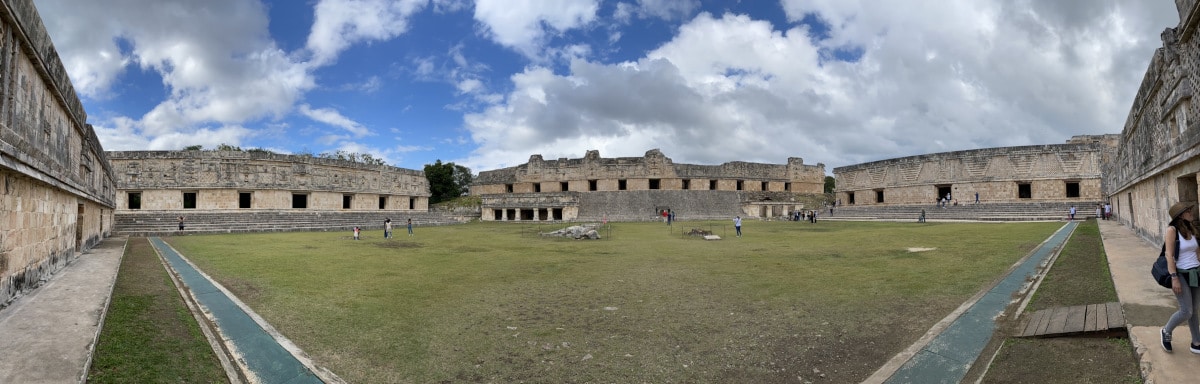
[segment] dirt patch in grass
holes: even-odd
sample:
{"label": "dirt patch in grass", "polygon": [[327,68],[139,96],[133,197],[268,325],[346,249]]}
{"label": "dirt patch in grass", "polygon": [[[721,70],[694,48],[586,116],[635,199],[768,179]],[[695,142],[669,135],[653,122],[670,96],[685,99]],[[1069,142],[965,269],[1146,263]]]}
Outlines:
{"label": "dirt patch in grass", "polygon": [[[1137,383],[1141,381],[1136,355],[1125,334],[1031,339],[1008,337],[1018,332],[1026,319],[1035,311],[1054,307],[1096,304],[1117,301],[1097,223],[1092,220],[1080,224],[1039,286],[1022,317],[999,328],[990,350],[985,350],[983,360],[974,367],[968,377],[977,376],[987,367],[984,383]],[[997,347],[1002,348],[988,368],[986,359]]]}
{"label": "dirt patch in grass", "polygon": [[100,335],[87,381],[94,383],[173,382],[228,382],[223,369],[176,290],[160,260],[145,238],[131,238],[126,249],[103,328]]}
{"label": "dirt patch in grass", "polygon": [[397,241],[383,241],[374,243],[377,247],[381,248],[390,249],[414,249],[419,248],[422,246],[418,243],[413,242]]}

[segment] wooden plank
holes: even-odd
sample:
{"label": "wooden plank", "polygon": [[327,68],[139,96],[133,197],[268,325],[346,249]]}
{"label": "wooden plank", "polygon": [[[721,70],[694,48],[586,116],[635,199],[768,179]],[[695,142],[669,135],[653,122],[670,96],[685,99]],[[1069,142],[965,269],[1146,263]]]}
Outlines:
{"label": "wooden plank", "polygon": [[1107,311],[1107,316],[1109,325],[1109,329],[1121,329],[1125,327],[1125,319],[1119,302],[1110,302],[1106,303]]}
{"label": "wooden plank", "polygon": [[1053,314],[1044,334],[1058,334],[1063,333],[1066,328],[1067,321],[1069,312],[1070,312],[1068,307],[1059,307],[1054,309]]}
{"label": "wooden plank", "polygon": [[1045,316],[1046,310],[1040,310],[1042,311],[1037,311],[1031,314],[1025,327],[1024,327],[1022,332],[1020,332],[1019,337],[1024,337],[1036,335],[1036,331],[1044,316]]}
{"label": "wooden plank", "polygon": [[1092,304],[1086,306],[1085,316],[1084,323],[1084,332],[1093,332],[1098,330],[1098,324],[1097,322],[1099,306],[1098,304]]}
{"label": "wooden plank", "polygon": [[1109,329],[1107,313],[1107,304],[1097,304],[1096,307],[1097,307],[1096,318],[1097,321],[1095,329],[1097,331],[1106,331]]}
{"label": "wooden plank", "polygon": [[1052,320],[1053,314],[1055,310],[1053,307],[1049,309],[1043,310],[1044,314],[1040,323],[1034,334],[1035,335],[1042,335],[1046,334],[1051,320]]}
{"label": "wooden plank", "polygon": [[1066,333],[1077,333],[1082,332],[1085,328],[1084,324],[1086,317],[1086,305],[1081,305],[1079,306],[1073,306],[1068,308],[1067,320],[1064,325],[1063,332]]}

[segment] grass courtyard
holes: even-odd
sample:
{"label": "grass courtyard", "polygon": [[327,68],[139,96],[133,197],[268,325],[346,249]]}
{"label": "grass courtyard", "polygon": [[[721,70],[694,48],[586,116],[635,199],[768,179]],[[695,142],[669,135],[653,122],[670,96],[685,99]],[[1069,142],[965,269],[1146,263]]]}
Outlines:
{"label": "grass courtyard", "polygon": [[417,229],[416,236],[383,239],[380,231],[365,232],[365,241],[352,241],[343,233],[314,232],[173,237],[168,241],[247,303],[324,366],[351,382],[733,382],[860,381],[977,291],[986,287],[1063,223],[986,223],[746,222],[744,237],[709,242],[680,235],[683,230],[700,226],[731,234],[727,223],[682,222],[670,228],[661,223],[616,223],[603,241],[577,241],[532,237],[538,229],[506,222]]}

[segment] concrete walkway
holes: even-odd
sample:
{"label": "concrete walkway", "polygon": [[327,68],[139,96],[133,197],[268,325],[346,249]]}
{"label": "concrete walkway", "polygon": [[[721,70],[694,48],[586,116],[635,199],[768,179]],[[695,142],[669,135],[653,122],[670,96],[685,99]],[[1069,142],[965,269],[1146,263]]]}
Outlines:
{"label": "concrete walkway", "polygon": [[1130,339],[1137,352],[1143,377],[1147,384],[1197,382],[1198,367],[1200,356],[1189,352],[1188,347],[1190,336],[1186,323],[1175,329],[1173,333],[1174,353],[1166,353],[1160,345],[1159,331],[1179,305],[1171,291],[1156,284],[1150,274],[1150,268],[1161,249],[1161,243],[1151,244],[1136,235],[1131,229],[1116,222],[1101,220],[1099,226],[1116,290],[1127,319]]}
{"label": "concrete walkway", "polygon": [[0,313],[0,383],[80,383],[85,381],[90,364],[93,349],[101,328],[123,254],[126,242],[124,237],[114,237],[105,240],[91,249],[83,253],[44,285],[17,299]]}

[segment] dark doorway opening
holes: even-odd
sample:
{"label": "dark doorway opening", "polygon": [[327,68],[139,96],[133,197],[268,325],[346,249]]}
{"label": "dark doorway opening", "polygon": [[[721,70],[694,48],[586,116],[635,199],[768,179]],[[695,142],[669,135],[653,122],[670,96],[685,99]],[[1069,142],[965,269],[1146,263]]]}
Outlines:
{"label": "dark doorway opening", "polygon": [[307,194],[295,194],[295,192],[292,196],[292,209],[307,209]]}
{"label": "dark doorway opening", "polygon": [[876,203],[884,203],[884,190],[880,189],[874,191],[876,196]]}
{"label": "dark doorway opening", "polygon": [[252,198],[252,192],[239,192],[239,208],[244,209],[251,208]]}
{"label": "dark doorway opening", "polygon": [[380,196],[378,200],[379,200],[378,208],[382,210],[382,209],[386,209],[387,205],[387,197],[385,196]]}
{"label": "dark doorway opening", "polygon": [[342,204],[342,209],[350,209],[352,206],[353,195],[343,195]]}
{"label": "dark doorway opening", "polygon": [[952,185],[936,185],[937,191],[936,200],[941,200],[947,197],[947,195],[951,195],[952,191]]}
{"label": "dark doorway opening", "polygon": [[183,192],[183,209],[195,209],[197,204],[197,192]]}
{"label": "dark doorway opening", "polygon": [[127,204],[129,209],[134,210],[141,209],[141,192],[130,192],[127,196]]}
{"label": "dark doorway opening", "polygon": [[1031,185],[1030,183],[1018,183],[1018,199],[1032,199]]}
{"label": "dark doorway opening", "polygon": [[1066,189],[1065,193],[1067,198],[1080,198],[1080,186],[1078,182],[1066,182],[1065,185]]}

